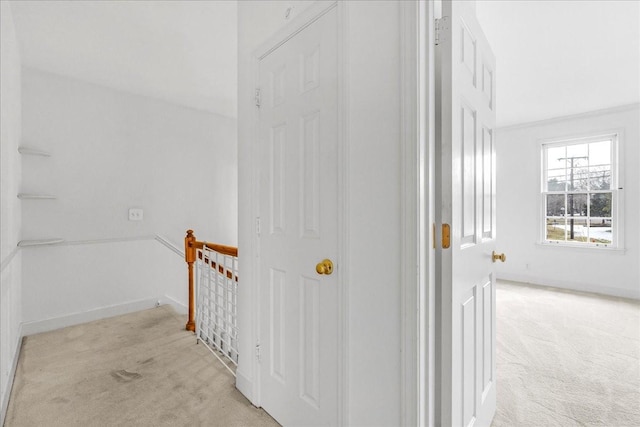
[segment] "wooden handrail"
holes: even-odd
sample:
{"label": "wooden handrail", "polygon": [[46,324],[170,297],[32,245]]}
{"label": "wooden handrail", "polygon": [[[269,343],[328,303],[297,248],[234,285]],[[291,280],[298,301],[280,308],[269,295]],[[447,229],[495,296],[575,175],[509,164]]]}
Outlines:
{"label": "wooden handrail", "polygon": [[238,251],[237,247],[223,245],[205,242],[195,241],[194,240],[193,245],[196,249],[202,249],[206,245],[207,248],[224,255],[232,256],[237,257],[238,255]]}
{"label": "wooden handrail", "polygon": [[[186,325],[186,330],[195,332],[195,286],[193,265],[198,257],[197,250],[204,247],[224,255],[238,257],[238,248],[230,246],[198,241],[195,238],[193,230],[187,230],[185,240],[185,258],[188,268],[189,304],[188,321]],[[223,266],[219,266],[214,262],[205,257],[204,262],[215,269],[219,269],[221,273],[225,273]],[[228,278],[234,277],[232,272],[226,272]],[[235,282],[239,281],[236,275]],[[202,254],[199,258],[202,259]]]}

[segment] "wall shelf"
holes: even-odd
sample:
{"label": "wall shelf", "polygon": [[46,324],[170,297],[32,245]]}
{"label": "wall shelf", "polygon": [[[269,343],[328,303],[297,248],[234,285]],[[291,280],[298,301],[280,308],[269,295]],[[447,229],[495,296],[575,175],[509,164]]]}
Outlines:
{"label": "wall shelf", "polygon": [[44,194],[38,194],[24,193],[20,193],[16,196],[20,199],[25,200],[30,199],[49,200],[53,200],[58,198],[54,195]]}
{"label": "wall shelf", "polygon": [[19,148],[18,146],[18,152],[23,155],[30,155],[35,156],[50,157],[51,153],[48,152],[37,148],[24,146],[20,146]]}
{"label": "wall shelf", "polygon": [[19,247],[25,247],[40,246],[53,245],[65,242],[65,240],[61,238],[51,238],[49,239],[45,239],[23,240],[17,243]]}

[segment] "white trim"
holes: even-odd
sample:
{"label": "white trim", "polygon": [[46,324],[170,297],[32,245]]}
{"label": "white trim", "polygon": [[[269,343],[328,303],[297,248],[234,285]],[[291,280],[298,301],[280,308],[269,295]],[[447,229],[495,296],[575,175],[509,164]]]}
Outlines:
{"label": "white trim", "polygon": [[49,157],[52,155],[49,152],[44,150],[32,147],[23,146],[19,146],[18,148],[18,152],[22,155],[40,156],[43,157]]}
{"label": "white trim", "polygon": [[185,304],[167,295],[166,295],[159,300],[163,303],[169,305],[179,314],[184,315],[188,314],[188,306]]}
{"label": "white trim", "polygon": [[140,235],[142,236],[120,237],[98,239],[76,240],[68,240],[58,245],[59,246],[82,245],[98,244],[111,243],[118,243],[125,242],[138,241],[155,240],[156,235]]}
{"label": "white trim", "polygon": [[147,241],[156,239],[156,235],[141,235],[143,236],[120,237],[80,240],[65,240],[61,238],[57,239],[24,240],[19,243],[22,249],[30,249],[45,246],[54,246],[58,247],[63,246],[85,245],[114,243],[118,243],[138,241]]}
{"label": "white trim", "polygon": [[26,336],[49,331],[102,319],[121,315],[131,313],[156,307],[159,298],[150,298],[97,308],[82,312],[78,312],[62,316],[36,321],[26,322],[22,323],[22,333]]}
{"label": "white trim", "polygon": [[515,282],[527,285],[532,285],[550,288],[556,288],[587,293],[594,294],[601,296],[609,296],[636,300],[640,300],[640,288],[632,289],[614,288],[614,287],[574,282],[561,280],[549,279],[541,279],[527,274],[511,273],[504,273],[496,273],[497,280]]}
{"label": "white trim", "polygon": [[339,341],[338,356],[338,422],[340,426],[349,426],[349,387],[350,383],[349,372],[349,357],[350,351],[349,328],[349,308],[350,246],[350,202],[350,182],[349,178],[350,168],[349,144],[350,138],[350,104],[349,100],[350,88],[349,80],[350,76],[348,63],[350,58],[349,41],[349,2],[341,1],[338,5],[337,13],[338,25],[338,141],[339,148],[338,171],[338,257],[342,266],[338,271],[338,286],[341,291],[338,296],[338,337]]}
{"label": "white trim", "polygon": [[624,255],[628,250],[624,248],[618,248],[610,246],[604,246],[590,245],[579,243],[560,242],[556,243],[549,241],[543,241],[541,242],[536,242],[536,246],[542,248],[549,249],[564,249],[572,251],[576,250],[589,252],[596,251],[601,251],[614,254]]}
{"label": "white trim", "polygon": [[634,103],[625,105],[602,109],[581,113],[551,118],[542,120],[527,122],[496,128],[497,131],[509,130],[548,125],[569,120],[575,120],[588,118],[602,115],[619,113],[629,111],[636,109],[640,109],[640,103]]}
{"label": "white trim", "polygon": [[[294,18],[290,23],[270,37],[254,51],[254,57],[259,61],[271,53],[299,33],[319,19],[332,9],[337,6],[337,0],[332,1],[316,1],[313,5],[306,9],[299,15]],[[256,88],[258,82],[256,79]]]}
{"label": "white trim", "polygon": [[[259,182],[260,176],[258,166],[260,165],[258,141],[259,129],[259,109],[252,105],[251,130],[249,145],[250,149],[250,198],[251,224],[250,223],[251,245],[247,249],[247,254],[250,258],[251,268],[251,275],[245,279],[251,289],[251,299],[249,304],[249,312],[252,316],[250,336],[248,340],[251,344],[250,351],[254,352],[255,346],[260,345],[260,320],[261,316],[260,307],[259,288],[257,284],[258,279],[260,252],[259,236],[253,228],[255,220],[260,217],[260,206],[258,198],[259,192]],[[261,407],[261,374],[259,361],[252,355],[252,378],[242,375],[243,380],[248,380],[250,384],[246,388],[241,382],[241,386],[245,391],[245,395],[256,407]],[[257,52],[254,52],[251,59],[252,92],[259,84],[259,61]],[[242,369],[243,364],[239,363],[238,370]]]}
{"label": "white trim", "polygon": [[22,324],[19,324],[17,341],[15,345],[15,350],[13,354],[13,358],[7,380],[6,388],[3,392],[2,404],[0,412],[0,426],[4,426],[4,424],[13,387],[13,385],[21,352],[23,340]]}
{"label": "white trim", "polygon": [[434,2],[419,1],[418,14],[418,56],[419,98],[418,109],[420,154],[418,203],[420,236],[418,257],[419,265],[418,312],[418,385],[418,421],[415,425],[426,426],[433,426],[435,421],[435,291],[436,252],[433,243],[435,239],[435,132],[436,125],[435,114],[435,9]]}
{"label": "white trim", "polygon": [[[166,238],[158,234],[151,235],[145,235],[125,237],[118,237],[97,239],[75,240],[54,239],[24,240],[18,243],[19,247],[26,249],[27,248],[33,248],[41,246],[63,246],[84,245],[131,242],[140,241],[150,241],[154,240],[166,247],[179,256],[184,258],[184,251]],[[5,266],[5,261],[3,261],[2,268],[3,270]],[[14,256],[10,254],[9,256]]]}
{"label": "white trim", "polygon": [[25,193],[24,193],[18,193],[17,195],[18,199],[25,200],[53,200],[57,199],[57,196],[48,194]]}
{"label": "white trim", "polygon": [[160,235],[156,234],[154,239],[178,255],[183,258],[185,257],[185,254],[183,250],[174,244],[166,238]]}
{"label": "white trim", "polygon": [[400,327],[401,354],[400,397],[401,406],[400,417],[400,425],[405,426],[418,425],[418,397],[419,393],[418,358],[418,321],[420,277],[419,238],[423,231],[423,224],[419,223],[420,212],[419,207],[419,176],[420,148],[418,136],[418,82],[417,67],[418,17],[416,0],[400,3],[400,43],[401,69],[400,82],[401,152],[402,188],[400,200],[402,234],[400,249],[401,268]]}
{"label": "white trim", "polygon": [[610,139],[617,136],[624,131],[620,128],[612,130],[590,132],[572,133],[558,137],[542,138],[537,140],[539,145],[556,146],[566,146],[573,145],[596,142],[600,142],[604,139]]}
{"label": "white trim", "polygon": [[[337,271],[340,292],[338,296],[338,340],[341,344],[338,349],[338,425],[348,425],[349,416],[348,409],[348,356],[349,352],[348,327],[349,310],[348,303],[348,277],[349,225],[348,186],[349,166],[348,155],[349,128],[348,97],[349,91],[347,62],[348,54],[348,2],[338,1],[317,1],[255,50],[252,56],[252,69],[253,87],[259,87],[259,61],[334,8],[337,10],[338,28],[338,136],[339,140],[338,179],[338,253],[339,267]],[[252,246],[247,252],[252,259],[253,279],[250,284],[253,297],[251,303],[254,316],[252,323],[251,342],[260,344],[260,325],[261,305],[259,295],[259,280],[260,244],[258,236],[253,232]],[[256,167],[258,154],[257,145],[259,118],[258,110],[253,108],[251,144],[251,175],[252,190],[251,205],[252,218],[260,218],[259,193],[259,175]],[[254,405],[261,407],[261,365],[253,357],[253,381],[240,373],[237,378],[237,386]]]}
{"label": "white trim", "polygon": [[[625,252],[625,209],[624,152],[624,145],[625,130],[620,128],[566,134],[561,136],[540,138],[537,142],[539,156],[538,179],[538,225],[539,229],[537,245],[556,248],[561,247],[575,249],[616,251]],[[544,152],[546,146],[564,146],[585,143],[597,142],[603,139],[609,139],[612,143],[611,163],[612,167],[612,189],[605,193],[611,193],[613,197],[612,205],[613,241],[611,245],[602,244],[582,243],[575,243],[564,241],[546,241],[546,224],[545,195],[550,194],[567,194],[567,191],[559,192],[551,192],[545,191],[545,172],[547,167]]]}
{"label": "white trim", "polygon": [[20,248],[17,246],[12,249],[12,250],[2,261],[0,265],[0,273],[4,271],[11,263],[13,259],[19,250]]}
{"label": "white trim", "polygon": [[236,379],[235,386],[249,401],[253,402],[253,398],[252,393],[253,386],[252,382],[248,377],[244,375],[242,371],[238,368],[236,371]]}
{"label": "white trim", "polygon": [[43,246],[47,246],[56,245],[64,242],[64,239],[58,238],[52,238],[48,239],[44,239],[26,240],[22,240],[18,242],[17,246],[22,248],[24,247]]}

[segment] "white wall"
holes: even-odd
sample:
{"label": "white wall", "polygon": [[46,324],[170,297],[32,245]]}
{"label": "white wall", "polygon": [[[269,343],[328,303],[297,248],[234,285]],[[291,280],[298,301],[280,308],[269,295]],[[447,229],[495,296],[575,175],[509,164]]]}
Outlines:
{"label": "white wall", "polygon": [[[61,237],[74,244],[34,249],[24,248],[24,322],[33,322],[168,295],[182,303],[187,301],[186,270],[183,260],[153,239],[157,233],[182,248],[185,230],[192,227],[199,239],[233,245],[237,243],[237,161],[236,120],[28,68],[23,72],[23,140],[25,145],[34,146],[51,152],[51,158],[24,156],[22,192],[42,192],[57,195],[57,200],[23,200],[23,239]],[[140,222],[127,221],[129,207],[144,208],[144,220]],[[92,244],[86,241],[112,240],[112,242]]]}
{"label": "white wall", "polygon": [[3,1],[0,5],[0,258],[1,262],[0,275],[0,401],[1,409],[0,424],[3,421],[10,392],[19,341],[21,337],[20,330],[21,308],[21,256],[16,246],[20,238],[21,210],[19,201],[16,196],[20,185],[21,167],[19,155],[17,151],[21,136],[21,62],[10,3]]}
{"label": "white wall", "polygon": [[[640,223],[637,218],[640,207],[640,108],[636,105],[578,116],[551,120],[517,127],[499,129],[496,134],[497,172],[497,206],[498,226],[497,249],[507,254],[507,263],[497,265],[498,278],[640,299]],[[621,165],[623,172],[621,183],[624,188],[624,210],[621,216],[624,228],[624,251],[614,251],[603,249],[576,249],[558,246],[540,245],[540,223],[540,140],[603,133],[613,130],[623,130]]]}
{"label": "white wall", "polygon": [[[45,149],[53,153],[51,158],[24,157],[23,186],[25,192],[41,191],[56,194],[59,200],[51,202],[24,202],[24,239],[37,238],[53,234],[69,240],[107,238],[160,233],[179,245],[187,228],[193,227],[198,237],[232,245],[237,242],[237,176],[236,120],[225,117],[111,89],[31,69],[25,69],[23,80],[23,123],[25,143]],[[144,207],[144,222],[127,221],[128,207]]]}
{"label": "white wall", "polygon": [[154,307],[158,301],[162,304],[187,305],[187,276],[184,260],[154,240],[65,245],[54,247],[36,247],[23,250],[23,328],[24,336],[98,319]]}
{"label": "white wall", "polygon": [[[396,425],[400,424],[401,366],[400,343],[400,187],[400,26],[400,6],[398,2],[377,1],[373,2],[343,2],[346,13],[346,28],[348,120],[347,194],[348,198],[348,300],[348,362],[345,374],[348,391],[346,398],[346,420],[349,425]],[[296,14],[312,2],[243,2],[239,3],[238,15],[239,35],[239,225],[239,250],[245,259],[251,259],[253,220],[251,210],[250,156],[251,148],[250,130],[254,111],[253,95],[254,83],[251,73],[251,55],[255,48],[286,23],[284,16],[287,8],[293,6]],[[249,262],[241,262],[241,273],[244,285],[240,288],[239,305],[241,338],[240,354],[252,354],[255,343],[245,331],[251,331],[255,308],[251,304],[251,285],[255,277]],[[250,383],[256,379],[251,360],[240,358],[238,388],[251,399]],[[376,263],[384,261],[384,268],[372,268]]]}
{"label": "white wall", "polygon": [[348,378],[349,390],[348,403],[349,425],[384,426],[400,424],[401,393],[400,258],[400,184],[401,180],[400,159],[401,152],[400,107],[400,3],[393,1],[348,2],[348,44],[349,160],[349,271],[349,365]]}

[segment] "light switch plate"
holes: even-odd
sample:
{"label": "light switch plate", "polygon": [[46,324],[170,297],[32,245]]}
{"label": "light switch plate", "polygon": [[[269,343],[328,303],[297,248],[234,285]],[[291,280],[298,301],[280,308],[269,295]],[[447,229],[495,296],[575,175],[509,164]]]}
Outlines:
{"label": "light switch plate", "polygon": [[142,221],[143,219],[143,209],[141,208],[130,208],[128,212],[129,221]]}

